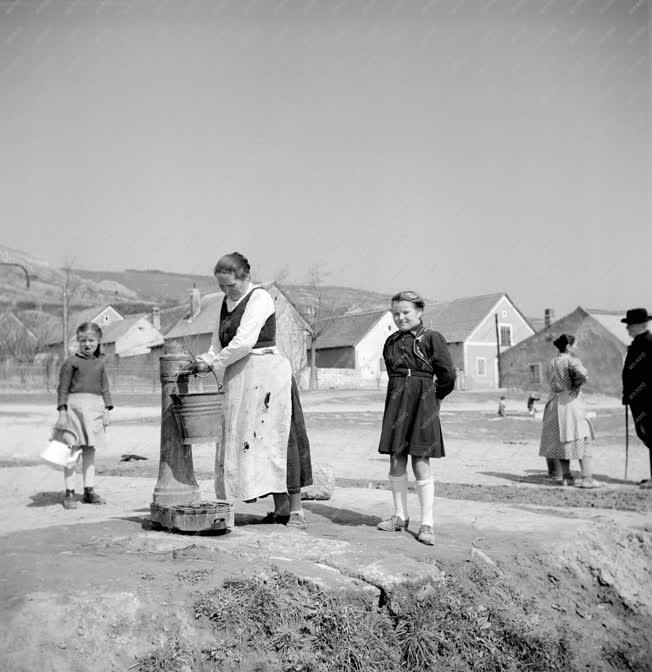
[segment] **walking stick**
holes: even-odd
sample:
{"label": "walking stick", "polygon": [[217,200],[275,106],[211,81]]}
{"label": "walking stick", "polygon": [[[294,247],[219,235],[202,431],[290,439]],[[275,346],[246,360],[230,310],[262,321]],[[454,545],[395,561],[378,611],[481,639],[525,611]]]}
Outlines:
{"label": "walking stick", "polygon": [[628,406],[629,405],[625,404],[625,473],[624,480],[627,481],[628,465],[628,456],[629,438],[628,421],[629,417]]}

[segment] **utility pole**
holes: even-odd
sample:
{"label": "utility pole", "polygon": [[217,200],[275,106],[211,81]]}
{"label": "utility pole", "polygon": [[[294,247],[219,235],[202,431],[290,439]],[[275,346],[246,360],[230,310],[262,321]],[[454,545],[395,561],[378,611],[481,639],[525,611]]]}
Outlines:
{"label": "utility pole", "polygon": [[500,334],[498,322],[498,315],[499,314],[495,313],[495,323],[496,341],[497,355],[496,353],[497,369],[497,383],[499,389],[501,386],[501,362],[500,339]]}
{"label": "utility pole", "polygon": [[66,281],[63,287],[63,358],[62,362],[67,358],[68,354],[68,333],[69,329],[68,324],[68,275]]}

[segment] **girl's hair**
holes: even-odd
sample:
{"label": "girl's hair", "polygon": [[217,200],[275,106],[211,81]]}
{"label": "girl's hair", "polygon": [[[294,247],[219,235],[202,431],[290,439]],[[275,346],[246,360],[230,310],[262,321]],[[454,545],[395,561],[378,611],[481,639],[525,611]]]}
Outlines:
{"label": "girl's hair", "polygon": [[101,353],[101,342],[103,334],[102,330],[99,325],[93,322],[84,322],[77,327],[76,334],[78,335],[85,332],[93,332],[97,336],[98,340],[98,345],[94,353],[95,356],[99,356]]}
{"label": "girl's hair", "polygon": [[568,345],[573,345],[576,339],[573,335],[567,334],[563,334],[553,341],[553,345],[562,353],[566,351]]}
{"label": "girl's hair", "polygon": [[407,301],[412,303],[417,309],[423,311],[425,307],[425,303],[422,297],[415,292],[407,290],[408,291],[402,291],[396,294],[392,297],[391,302]]}
{"label": "girl's hair", "polygon": [[238,252],[231,253],[221,257],[216,264],[213,271],[214,275],[221,273],[233,273],[236,278],[240,280],[247,276],[250,271],[250,266],[246,257]]}

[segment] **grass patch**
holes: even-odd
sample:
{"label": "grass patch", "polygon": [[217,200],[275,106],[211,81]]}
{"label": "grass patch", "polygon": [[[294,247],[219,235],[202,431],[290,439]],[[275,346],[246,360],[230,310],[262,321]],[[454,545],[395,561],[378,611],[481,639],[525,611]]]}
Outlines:
{"label": "grass patch", "polygon": [[[219,588],[197,594],[194,604],[195,618],[209,621],[213,632],[211,645],[200,652],[195,652],[195,670],[270,672],[458,672],[565,672],[575,669],[565,638],[554,625],[539,618],[535,607],[506,584],[497,580],[478,567],[468,566],[462,579],[449,579],[443,584],[404,588],[391,594],[381,608],[359,594],[324,592],[288,573],[275,572],[268,576],[230,578]],[[163,662],[165,652],[152,653],[138,668],[139,672],[178,672],[190,651],[177,647],[168,667],[155,667]]]}

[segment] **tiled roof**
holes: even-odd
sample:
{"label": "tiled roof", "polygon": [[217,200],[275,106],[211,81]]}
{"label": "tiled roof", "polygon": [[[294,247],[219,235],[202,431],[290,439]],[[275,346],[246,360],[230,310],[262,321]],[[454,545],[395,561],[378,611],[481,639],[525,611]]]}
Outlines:
{"label": "tiled roof", "polygon": [[620,321],[625,316],[625,311],[612,311],[596,309],[587,309],[585,311],[594,319],[626,346],[630,345],[632,340],[627,331],[625,324]]}
{"label": "tiled roof", "polygon": [[535,333],[541,331],[545,326],[545,318],[538,318],[528,317],[527,319],[529,323],[532,327],[534,329]]}
{"label": "tiled roof", "polygon": [[215,329],[219,316],[219,312],[224,296],[222,292],[218,292],[201,296],[200,307],[200,312],[191,320],[187,319],[188,311],[165,335],[166,340],[201,334],[212,333]]}
{"label": "tiled roof", "polygon": [[136,315],[130,315],[121,320],[118,320],[103,327],[102,328],[103,335],[102,338],[102,343],[106,344],[110,343],[114,343],[123,336],[139,321],[144,317],[146,317],[146,314],[138,314]]}
{"label": "tiled roof", "polygon": [[501,292],[479,296],[456,299],[452,301],[427,304],[424,312],[423,319],[424,326],[440,332],[448,343],[464,342],[486,317],[496,304],[505,294]]}
{"label": "tiled roof", "polygon": [[[92,321],[102,312],[106,309],[113,306],[109,304],[102,304],[102,305],[86,308],[82,310],[73,312],[69,314],[69,329],[72,333],[81,323]],[[54,345],[62,342],[62,322],[61,318],[57,324],[52,326],[45,340],[47,345]]]}
{"label": "tiled roof", "polygon": [[319,349],[355,346],[388,311],[383,310],[348,314],[326,320],[320,323],[317,328],[320,332],[316,341],[316,348]]}
{"label": "tiled roof", "polygon": [[171,329],[175,326],[178,321],[187,315],[189,310],[187,301],[186,303],[169,308],[160,309],[160,332],[165,335]]}

